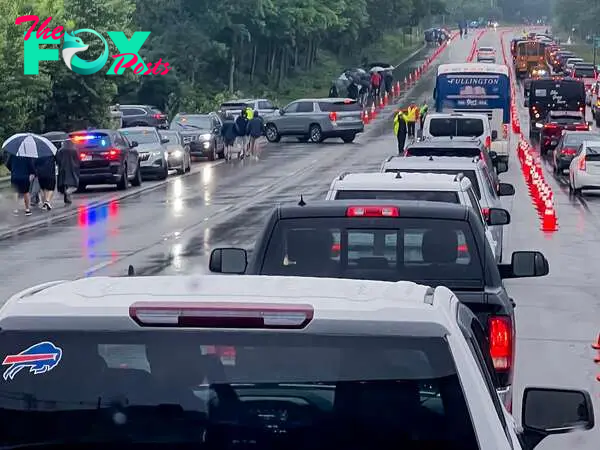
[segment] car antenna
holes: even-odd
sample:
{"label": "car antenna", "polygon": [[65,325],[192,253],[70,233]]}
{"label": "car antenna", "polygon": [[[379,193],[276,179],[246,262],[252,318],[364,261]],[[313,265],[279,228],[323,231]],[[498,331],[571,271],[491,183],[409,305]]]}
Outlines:
{"label": "car antenna", "polygon": [[298,206],[304,207],[305,205],[306,207],[306,203],[303,198],[303,196],[301,193],[300,197],[300,201],[298,202]]}
{"label": "car antenna", "polygon": [[429,161],[433,161],[434,160],[432,155],[429,156]]}
{"label": "car antenna", "polygon": [[135,270],[133,266],[134,265],[129,265],[128,270],[128,276],[135,276]]}

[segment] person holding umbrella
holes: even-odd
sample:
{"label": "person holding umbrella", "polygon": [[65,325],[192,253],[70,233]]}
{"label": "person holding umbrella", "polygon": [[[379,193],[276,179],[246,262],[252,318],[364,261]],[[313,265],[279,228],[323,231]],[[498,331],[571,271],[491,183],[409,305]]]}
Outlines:
{"label": "person holding umbrella", "polygon": [[[4,151],[9,157],[7,167],[11,173],[11,183],[19,195],[23,197],[25,211],[25,215],[31,215],[31,202],[30,193],[31,183],[36,174],[34,160],[40,158],[53,158],[57,150],[55,146],[47,139],[37,135],[29,133],[20,133],[11,137],[4,142],[2,147]],[[18,209],[14,212],[18,215]]]}

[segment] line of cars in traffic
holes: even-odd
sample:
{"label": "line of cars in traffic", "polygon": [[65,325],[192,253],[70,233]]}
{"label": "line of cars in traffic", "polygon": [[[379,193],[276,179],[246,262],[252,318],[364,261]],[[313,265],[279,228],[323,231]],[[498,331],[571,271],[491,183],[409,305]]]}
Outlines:
{"label": "line of cars in traffic", "polygon": [[539,138],[540,152],[541,156],[548,156],[556,175],[561,175],[568,169],[568,183],[570,191],[576,194],[581,194],[583,190],[600,190],[600,133],[592,130],[593,123],[586,120],[586,104],[590,106],[597,125],[600,121],[598,110],[600,106],[598,73],[593,64],[585,62],[569,50],[564,50],[547,35],[545,45],[548,64],[552,67],[552,74],[531,78],[524,80],[524,106],[528,108],[530,120],[530,137]]}
{"label": "line of cars in traffic", "polygon": [[[209,270],[215,273],[388,281],[406,280],[431,287],[429,295],[435,297],[441,285],[451,289],[462,312],[453,311],[448,315],[450,322],[465,320],[469,325],[468,344],[462,347],[477,360],[476,376],[485,381],[490,408],[485,418],[480,421],[463,411],[461,419],[483,434],[490,426],[500,433],[481,438],[478,446],[465,437],[460,448],[513,448],[532,449],[548,434],[593,427],[589,405],[589,393],[562,390],[561,409],[567,405],[567,396],[577,397],[581,415],[568,419],[553,417],[551,405],[547,422],[527,406],[527,389],[523,409],[524,429],[518,429],[511,415],[516,336],[514,316],[515,300],[510,297],[503,284],[503,279],[545,276],[549,271],[548,262],[541,252],[517,251],[512,254],[510,263],[502,263],[502,227],[510,223],[510,214],[501,206],[500,197],[514,195],[514,186],[499,181],[498,175],[508,170],[507,165],[481,139],[482,131],[458,132],[473,129],[473,121],[480,119],[481,114],[457,113],[453,114],[429,113],[428,119],[450,122],[446,136],[429,137],[425,128],[423,141],[409,144],[402,155],[389,157],[383,162],[379,173],[344,173],[333,179],[324,201],[306,202],[301,196],[297,205],[278,205],[271,213],[252,250],[251,260],[246,249],[230,247],[215,248],[210,255]],[[437,397],[444,396],[433,382],[430,391],[421,386],[420,397],[433,422],[450,419],[425,400],[426,391]],[[395,320],[409,322],[410,335],[433,337],[408,316],[400,315]],[[415,305],[411,295],[398,292],[390,303]],[[437,300],[426,295],[416,303],[435,305]],[[530,420],[536,423],[537,438],[527,437],[532,428]],[[539,406],[543,406],[545,394],[541,390]],[[394,395],[390,389],[385,395]]]}

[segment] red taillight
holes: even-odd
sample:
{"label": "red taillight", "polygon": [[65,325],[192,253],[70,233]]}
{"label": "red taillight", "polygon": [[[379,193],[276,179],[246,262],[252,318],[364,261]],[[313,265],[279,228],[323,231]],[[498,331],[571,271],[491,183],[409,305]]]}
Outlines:
{"label": "red taillight", "polygon": [[332,253],[339,253],[341,250],[341,244],[339,243],[334,243],[332,246]]}
{"label": "red taillight", "polygon": [[489,218],[490,213],[490,209],[488,208],[482,208],[481,211],[483,216],[485,220],[488,220]]}
{"label": "red taillight", "polygon": [[468,248],[466,244],[461,244],[459,245],[458,245],[457,249],[459,253],[468,253]]}
{"label": "red taillight", "polygon": [[546,123],[548,124],[544,124],[544,129],[557,129],[558,127],[559,126],[555,123]]}
{"label": "red taillight", "polygon": [[512,366],[513,353],[512,330],[512,325],[509,317],[501,316],[496,316],[494,317],[490,317],[488,324],[489,328],[489,336],[490,354],[492,358],[495,369],[504,371],[509,370]]}
{"label": "red taillight", "polygon": [[163,114],[155,114],[154,113],[153,118],[157,119],[161,119],[165,117],[164,116]]}
{"label": "red taillight", "polygon": [[348,217],[399,217],[399,212],[398,208],[394,207],[386,206],[355,206],[347,208],[346,215]]}
{"label": "red taillight", "polygon": [[79,153],[79,157],[81,161],[82,159],[82,161],[86,159],[87,158],[87,154],[85,153]]}
{"label": "red taillight", "polygon": [[562,154],[567,155],[574,155],[576,154],[576,150],[571,148],[563,148],[561,151]]}
{"label": "red taillight", "polygon": [[103,156],[107,159],[111,161],[117,161],[120,159],[121,153],[120,155],[120,150],[116,149],[111,149],[103,153]]}
{"label": "red taillight", "polygon": [[589,129],[588,125],[586,124],[580,124],[576,125],[575,129],[579,131],[588,131]]}
{"label": "red taillight", "polygon": [[329,118],[331,122],[336,122],[337,120],[337,113],[335,112],[330,112],[329,114]]}
{"label": "red taillight", "polygon": [[490,149],[491,145],[491,137],[489,136],[487,136],[485,140],[485,145],[486,149]]}
{"label": "red taillight", "polygon": [[578,164],[578,169],[581,171],[586,171],[586,160],[584,156],[583,157],[579,159]]}
{"label": "red taillight", "polygon": [[303,329],[310,323],[314,316],[314,310],[311,305],[261,304],[196,303],[169,303],[139,302],[130,306],[129,311],[130,316],[139,326],[166,327],[230,328],[249,329]]}

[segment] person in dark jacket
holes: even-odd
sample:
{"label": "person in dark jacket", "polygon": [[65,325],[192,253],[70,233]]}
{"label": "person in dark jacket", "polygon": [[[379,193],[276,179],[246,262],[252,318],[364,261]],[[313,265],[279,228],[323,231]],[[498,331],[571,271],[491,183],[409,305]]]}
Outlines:
{"label": "person in dark jacket", "polygon": [[331,98],[337,98],[338,96],[337,86],[336,85],[335,80],[334,80],[330,89],[329,92],[328,96]]}
{"label": "person in dark jacket", "polygon": [[384,72],[384,77],[385,91],[390,95],[392,94],[392,90],[394,78],[393,75],[392,70],[388,70]]}
{"label": "person in dark jacket", "polygon": [[247,134],[249,137],[249,155],[255,157],[253,158],[258,159],[258,156],[256,150],[256,140],[263,135],[264,127],[264,123],[262,117],[260,117],[258,111],[255,110],[252,119],[248,121],[247,128]]}
{"label": "person in dark jacket", "polygon": [[54,156],[39,158],[35,160],[35,168],[36,174],[42,194],[42,209],[47,210],[51,210],[52,208],[51,202],[56,186],[56,161]]}
{"label": "person in dark jacket", "polygon": [[[16,191],[19,197],[23,198],[25,215],[31,215],[31,202],[30,193],[31,183],[35,176],[35,167],[33,159],[24,157],[11,155],[8,159],[6,165],[11,174],[11,184]],[[15,214],[19,213],[19,209],[15,209]]]}
{"label": "person in dark jacket", "polygon": [[239,158],[243,159],[246,150],[247,144],[246,132],[247,128],[248,120],[246,114],[244,110],[242,110],[241,114],[236,118],[235,123],[236,133],[237,139],[237,143],[240,149],[239,154]]}
{"label": "person in dark jacket", "polygon": [[57,152],[56,159],[58,166],[58,190],[63,196],[65,204],[72,204],[71,194],[79,187],[80,163],[79,154],[74,144],[70,141],[66,141]]}
{"label": "person in dark jacket", "polygon": [[358,99],[359,92],[359,89],[357,85],[354,80],[352,80],[347,89],[347,97],[356,100]]}
{"label": "person in dark jacket", "polygon": [[225,157],[226,161],[230,161],[232,159],[233,149],[237,135],[236,130],[236,126],[233,118],[230,113],[226,113],[225,120],[221,129],[221,133],[224,141],[225,149]]}

